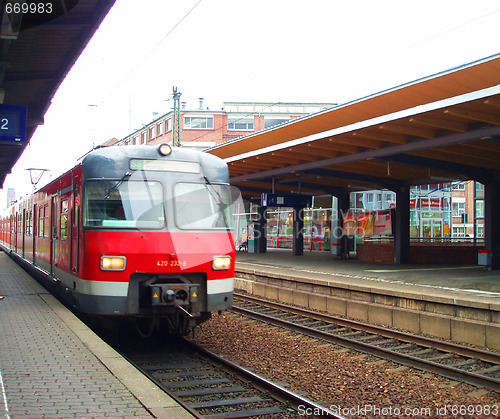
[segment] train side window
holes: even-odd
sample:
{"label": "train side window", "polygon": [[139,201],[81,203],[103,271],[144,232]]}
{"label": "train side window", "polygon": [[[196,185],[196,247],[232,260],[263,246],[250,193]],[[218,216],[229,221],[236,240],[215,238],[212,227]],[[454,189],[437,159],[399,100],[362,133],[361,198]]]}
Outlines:
{"label": "train side window", "polygon": [[44,207],[44,211],[43,230],[43,237],[48,238],[49,236],[50,221],[49,217],[48,204],[45,204]]}
{"label": "train side window", "polygon": [[27,236],[31,236],[32,234],[32,211],[26,211],[25,214],[25,235]]}
{"label": "train side window", "polygon": [[44,235],[44,207],[39,207],[38,216],[38,237],[43,237]]}
{"label": "train side window", "polygon": [[60,239],[63,240],[67,240],[68,234],[68,198],[65,198],[61,200],[61,205],[60,226]]}

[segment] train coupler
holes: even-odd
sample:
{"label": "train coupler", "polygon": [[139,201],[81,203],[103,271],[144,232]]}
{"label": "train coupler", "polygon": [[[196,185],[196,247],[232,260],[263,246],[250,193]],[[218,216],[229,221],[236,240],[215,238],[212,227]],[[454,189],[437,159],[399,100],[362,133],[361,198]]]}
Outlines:
{"label": "train coupler", "polygon": [[[183,311],[191,317],[199,315],[198,298],[198,285],[182,284],[151,284],[149,286],[151,290],[151,302],[152,306],[177,306]],[[191,312],[191,313],[184,307],[189,307]]]}

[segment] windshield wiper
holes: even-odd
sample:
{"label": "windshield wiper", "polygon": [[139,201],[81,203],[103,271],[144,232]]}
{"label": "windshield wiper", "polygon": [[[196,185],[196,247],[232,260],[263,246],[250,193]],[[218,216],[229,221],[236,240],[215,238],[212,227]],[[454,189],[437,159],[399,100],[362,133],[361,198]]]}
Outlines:
{"label": "windshield wiper", "polygon": [[109,189],[104,197],[104,200],[106,200],[110,197],[111,193],[115,191],[125,180],[127,178],[131,176],[133,174],[130,172],[126,172],[118,182]]}
{"label": "windshield wiper", "polygon": [[219,214],[222,215],[223,221],[226,229],[230,230],[230,225],[227,219],[227,214],[226,216],[225,209],[226,205],[225,205],[221,196],[219,192],[206,176],[203,176],[204,179],[206,183],[210,188],[207,187],[207,188],[209,192],[215,200],[217,204],[219,207]]}

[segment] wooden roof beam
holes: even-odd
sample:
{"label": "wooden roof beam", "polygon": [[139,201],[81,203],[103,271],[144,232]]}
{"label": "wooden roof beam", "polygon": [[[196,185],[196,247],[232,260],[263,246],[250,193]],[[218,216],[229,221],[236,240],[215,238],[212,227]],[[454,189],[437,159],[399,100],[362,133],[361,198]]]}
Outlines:
{"label": "wooden roof beam", "polygon": [[382,141],[378,140],[364,138],[360,138],[360,134],[356,132],[353,132],[351,137],[335,137],[335,142],[358,146],[360,147],[372,149],[378,149],[382,147],[383,143]]}
{"label": "wooden roof beam", "polygon": [[[288,148],[287,150],[291,158],[286,157],[287,161],[314,161],[318,160],[321,156],[316,152],[315,152],[308,147],[304,145],[299,146],[292,148]],[[328,156],[329,157],[336,157],[340,154],[332,149]],[[277,155],[283,155],[282,150],[272,153],[277,153]]]}
{"label": "wooden roof beam", "polygon": [[275,152],[270,153],[258,156],[260,161],[264,162],[268,162],[271,164],[276,163],[286,165],[294,164],[298,164],[304,161],[305,159],[295,158],[290,155],[286,155],[282,153]]}
{"label": "wooden roof beam", "polygon": [[[498,165],[497,161],[489,161],[479,157],[475,156],[459,154],[455,151],[448,149],[441,148],[439,152],[441,156],[441,160],[445,159],[446,162],[460,164],[466,166],[475,166],[481,168],[492,170],[498,169]],[[407,154],[414,155],[429,158],[435,158],[436,154],[436,150],[420,150]]]}
{"label": "wooden roof beam", "polygon": [[[358,131],[353,133],[353,135],[359,138],[380,141],[398,144],[407,144],[407,139],[403,136],[369,130]],[[377,147],[378,149],[383,147]]]}
{"label": "wooden roof beam", "polygon": [[499,108],[500,108],[500,98],[496,97],[491,97],[483,101],[484,104],[492,106]]}
{"label": "wooden roof beam", "polygon": [[468,124],[458,121],[454,121],[443,119],[424,116],[413,117],[409,118],[409,122],[411,122],[420,125],[436,128],[444,129],[457,132],[466,132],[468,128]]}
{"label": "wooden roof beam", "polygon": [[482,112],[472,111],[468,111],[456,108],[445,109],[444,113],[450,115],[473,121],[479,121],[494,125],[500,125],[500,117],[498,114],[494,114]]}
{"label": "wooden roof beam", "polygon": [[335,140],[335,138],[328,138],[328,142],[322,141],[323,142],[308,143],[308,149],[315,150],[319,153],[324,156],[325,152],[337,151],[340,152],[353,154],[359,152],[359,147],[351,145],[338,143]]}
{"label": "wooden roof beam", "polygon": [[385,131],[401,134],[419,137],[423,138],[428,139],[434,138],[436,135],[435,130],[425,129],[427,128],[421,128],[413,126],[392,124],[383,124],[378,127],[380,130]]}

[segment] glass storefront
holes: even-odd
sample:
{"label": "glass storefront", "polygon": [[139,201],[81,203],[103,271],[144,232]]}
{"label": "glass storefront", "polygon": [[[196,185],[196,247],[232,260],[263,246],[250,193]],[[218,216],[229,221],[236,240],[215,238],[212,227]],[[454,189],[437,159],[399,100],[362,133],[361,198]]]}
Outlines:
{"label": "glass storefront", "polygon": [[[304,250],[329,250],[333,239],[344,234],[353,239],[355,247],[356,242],[374,241],[383,242],[392,240],[392,219],[396,205],[396,193],[386,190],[374,190],[351,193],[350,210],[343,215],[344,223],[339,230],[336,226],[336,210],[332,208],[332,195],[313,197],[313,206],[300,212],[304,222],[303,232],[304,242]],[[448,183],[413,187],[410,191],[410,237],[415,241],[437,241],[448,240],[455,235],[456,227],[453,223],[453,191],[458,186]],[[293,230],[293,208],[270,208],[266,209],[267,227],[267,248],[292,248]],[[240,214],[238,220],[237,245],[246,241],[248,219],[256,220],[258,215],[255,208],[250,205],[244,214]],[[476,217],[480,218],[483,214],[483,200],[476,200]],[[476,225],[476,236],[481,237],[483,233],[482,218]]]}

